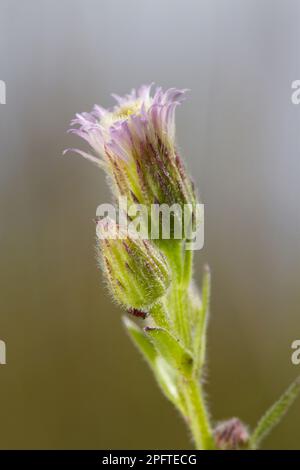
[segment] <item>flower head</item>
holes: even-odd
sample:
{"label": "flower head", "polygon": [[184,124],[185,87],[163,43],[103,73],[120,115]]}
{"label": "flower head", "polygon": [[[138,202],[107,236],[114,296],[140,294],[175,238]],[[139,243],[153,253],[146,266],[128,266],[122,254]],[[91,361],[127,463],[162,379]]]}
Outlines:
{"label": "flower head", "polygon": [[111,180],[113,191],[116,196],[125,196],[134,203],[148,204],[159,203],[165,203],[170,205],[174,203],[184,204],[196,202],[192,182],[186,174],[175,145],[175,108],[182,102],[186,90],[171,88],[164,92],[159,87],[151,97],[151,86],[142,86],[123,97],[113,95],[117,102],[113,108],[107,109],[95,105],[91,113],[77,114],[71,123],[72,127],[71,132],[78,135],[88,142],[92,150],[92,154],[74,149],[79,154],[104,168]]}
{"label": "flower head", "polygon": [[135,310],[147,312],[150,306],[159,300],[166,292],[170,283],[170,272],[168,264],[164,255],[151,243],[147,240],[132,236],[108,217],[98,222],[97,232],[100,236],[100,247],[99,254],[100,260],[108,286],[115,300],[128,310],[133,311]]}

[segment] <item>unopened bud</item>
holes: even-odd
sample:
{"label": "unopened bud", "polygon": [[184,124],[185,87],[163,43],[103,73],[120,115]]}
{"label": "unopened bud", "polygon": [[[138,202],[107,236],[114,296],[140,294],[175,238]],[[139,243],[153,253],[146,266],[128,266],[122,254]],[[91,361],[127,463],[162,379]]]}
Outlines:
{"label": "unopened bud", "polygon": [[106,235],[100,241],[100,257],[101,263],[107,282],[109,288],[115,300],[130,311],[138,311],[147,312],[150,306],[160,299],[166,292],[170,283],[170,271],[165,256],[150,242],[141,238],[133,237],[113,221],[107,218],[98,223],[97,231]]}
{"label": "unopened bud", "polygon": [[235,450],[244,449],[248,447],[249,441],[249,434],[247,429],[245,425],[237,418],[233,418],[229,420],[219,423],[215,429],[214,432],[215,441],[217,449],[222,450]]}

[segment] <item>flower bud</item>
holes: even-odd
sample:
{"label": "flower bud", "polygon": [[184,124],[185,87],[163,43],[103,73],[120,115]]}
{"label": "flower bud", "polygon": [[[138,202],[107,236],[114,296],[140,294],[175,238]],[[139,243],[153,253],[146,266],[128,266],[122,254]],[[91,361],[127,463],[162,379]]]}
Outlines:
{"label": "flower bud", "polygon": [[100,234],[100,261],[110,290],[114,299],[128,310],[131,311],[148,312],[150,306],[158,301],[166,292],[170,283],[170,271],[165,256],[153,244],[146,240],[128,234],[126,230],[115,223],[112,219],[107,218],[98,222],[97,233]]}
{"label": "flower bud", "polygon": [[219,423],[215,429],[214,434],[217,449],[222,450],[235,450],[244,449],[248,446],[249,442],[249,434],[247,429],[245,425],[237,418],[233,418],[229,420]]}
{"label": "flower bud", "polygon": [[164,92],[158,87],[152,97],[150,93],[151,86],[143,86],[124,97],[113,95],[118,104],[111,109],[105,109],[96,105],[91,113],[77,114],[76,118],[71,122],[72,127],[71,132],[78,135],[88,142],[94,155],[75,149],[79,154],[103,167],[109,176],[115,197],[126,196],[130,202],[149,205],[154,204],[190,204],[194,207],[196,201],[193,185],[184,168],[175,145],[175,109],[182,101],[186,90],[171,88]]}

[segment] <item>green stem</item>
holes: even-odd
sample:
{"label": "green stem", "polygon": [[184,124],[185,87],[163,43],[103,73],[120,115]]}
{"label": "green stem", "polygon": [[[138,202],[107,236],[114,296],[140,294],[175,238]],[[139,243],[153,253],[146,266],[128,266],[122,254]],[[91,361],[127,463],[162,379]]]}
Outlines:
{"label": "green stem", "polygon": [[211,428],[202,393],[201,387],[196,378],[192,378],[189,380],[184,382],[182,386],[188,413],[187,417],[190,429],[197,449],[200,450],[211,450],[215,449],[214,441]]}
{"label": "green stem", "polygon": [[[183,347],[192,353],[195,364],[192,375],[184,377],[178,369],[174,371],[177,378],[177,383],[179,395],[182,396],[184,406],[180,408],[190,428],[196,448],[200,450],[209,450],[215,448],[213,435],[209,419],[204,400],[201,386],[198,379],[200,365],[202,368],[203,357],[202,350],[205,350],[205,341],[204,334],[206,322],[207,304],[206,297],[209,297],[209,289],[207,288],[204,293],[204,306],[205,312],[197,311],[197,328],[192,335],[193,323],[189,320],[191,319],[190,304],[188,300],[188,289],[191,281],[192,275],[193,252],[190,250],[183,250],[183,242],[172,241],[170,244],[163,246],[163,250],[166,255],[172,271],[172,283],[169,291],[165,299],[170,317],[171,326],[174,327],[174,334],[180,341]],[[154,319],[158,326],[162,326],[167,317],[160,312],[160,304],[156,304],[151,310]],[[198,335],[196,347],[194,347],[195,333]],[[162,327],[170,331],[170,324]]]}
{"label": "green stem", "polygon": [[205,360],[206,344],[206,334],[208,319],[209,312],[210,294],[210,272],[208,267],[206,265],[204,272],[202,286],[202,299],[200,308],[198,310],[198,319],[196,325],[194,337],[194,355],[195,359],[194,364],[194,371],[197,377],[201,373],[203,364]]}
{"label": "green stem", "polygon": [[175,319],[174,323],[179,337],[181,338],[182,342],[185,346],[189,348],[190,344],[190,332],[188,318],[185,311],[185,306],[183,305],[184,295],[184,291],[181,283],[179,283],[174,285],[173,289],[174,291],[174,311]]}
{"label": "green stem", "polygon": [[184,267],[183,246],[181,241],[173,241],[165,252],[171,267],[173,280],[169,295],[170,305],[170,310],[176,334],[185,346],[189,347],[190,343],[190,330],[188,316],[186,315],[184,303],[186,288],[184,284]]}
{"label": "green stem", "polygon": [[185,250],[184,253],[184,265],[183,280],[183,284],[187,289],[191,281],[192,276],[193,264],[193,251],[191,250]]}

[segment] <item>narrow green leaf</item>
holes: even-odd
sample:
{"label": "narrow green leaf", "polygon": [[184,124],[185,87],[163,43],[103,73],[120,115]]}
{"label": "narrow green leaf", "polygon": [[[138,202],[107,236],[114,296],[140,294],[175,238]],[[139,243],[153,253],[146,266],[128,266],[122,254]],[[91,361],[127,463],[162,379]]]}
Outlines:
{"label": "narrow green leaf", "polygon": [[300,392],[300,377],[298,377],[283,394],[279,399],[263,416],[258,423],[251,437],[250,443],[252,448],[257,448],[260,443],[269,433],[281,420]]}
{"label": "narrow green leaf", "polygon": [[170,366],[162,356],[158,355],[155,361],[154,374],[159,385],[161,389],[167,398],[185,415],[185,405],[180,394],[178,390],[177,381],[176,371]]}
{"label": "narrow green leaf", "polygon": [[128,332],[134,343],[138,348],[141,352],[148,363],[152,365],[156,358],[157,354],[154,347],[151,342],[139,327],[136,323],[129,319],[128,317],[124,316],[122,319],[125,326]]}
{"label": "narrow green leaf", "polygon": [[194,366],[194,371],[195,375],[199,374],[202,368],[203,363],[205,358],[206,340],[206,332],[209,313],[210,296],[211,286],[211,279],[209,267],[205,266],[203,277],[202,285],[201,300],[201,306],[198,312],[198,317],[196,321],[195,329],[194,344],[194,355],[195,359]]}
{"label": "narrow green leaf", "polygon": [[176,376],[173,370],[165,360],[160,356],[158,354],[150,340],[142,330],[138,327],[136,323],[132,321],[127,317],[123,316],[123,322],[133,342],[144,357],[149,365],[163,393],[180,411],[184,412],[184,407],[180,395],[179,396],[176,380]]}
{"label": "narrow green leaf", "polygon": [[167,331],[161,328],[154,328],[146,327],[145,331],[150,338],[154,345],[157,350],[166,361],[173,367],[178,370],[186,376],[189,377],[192,371],[193,359],[191,355],[179,342],[174,336]]}

